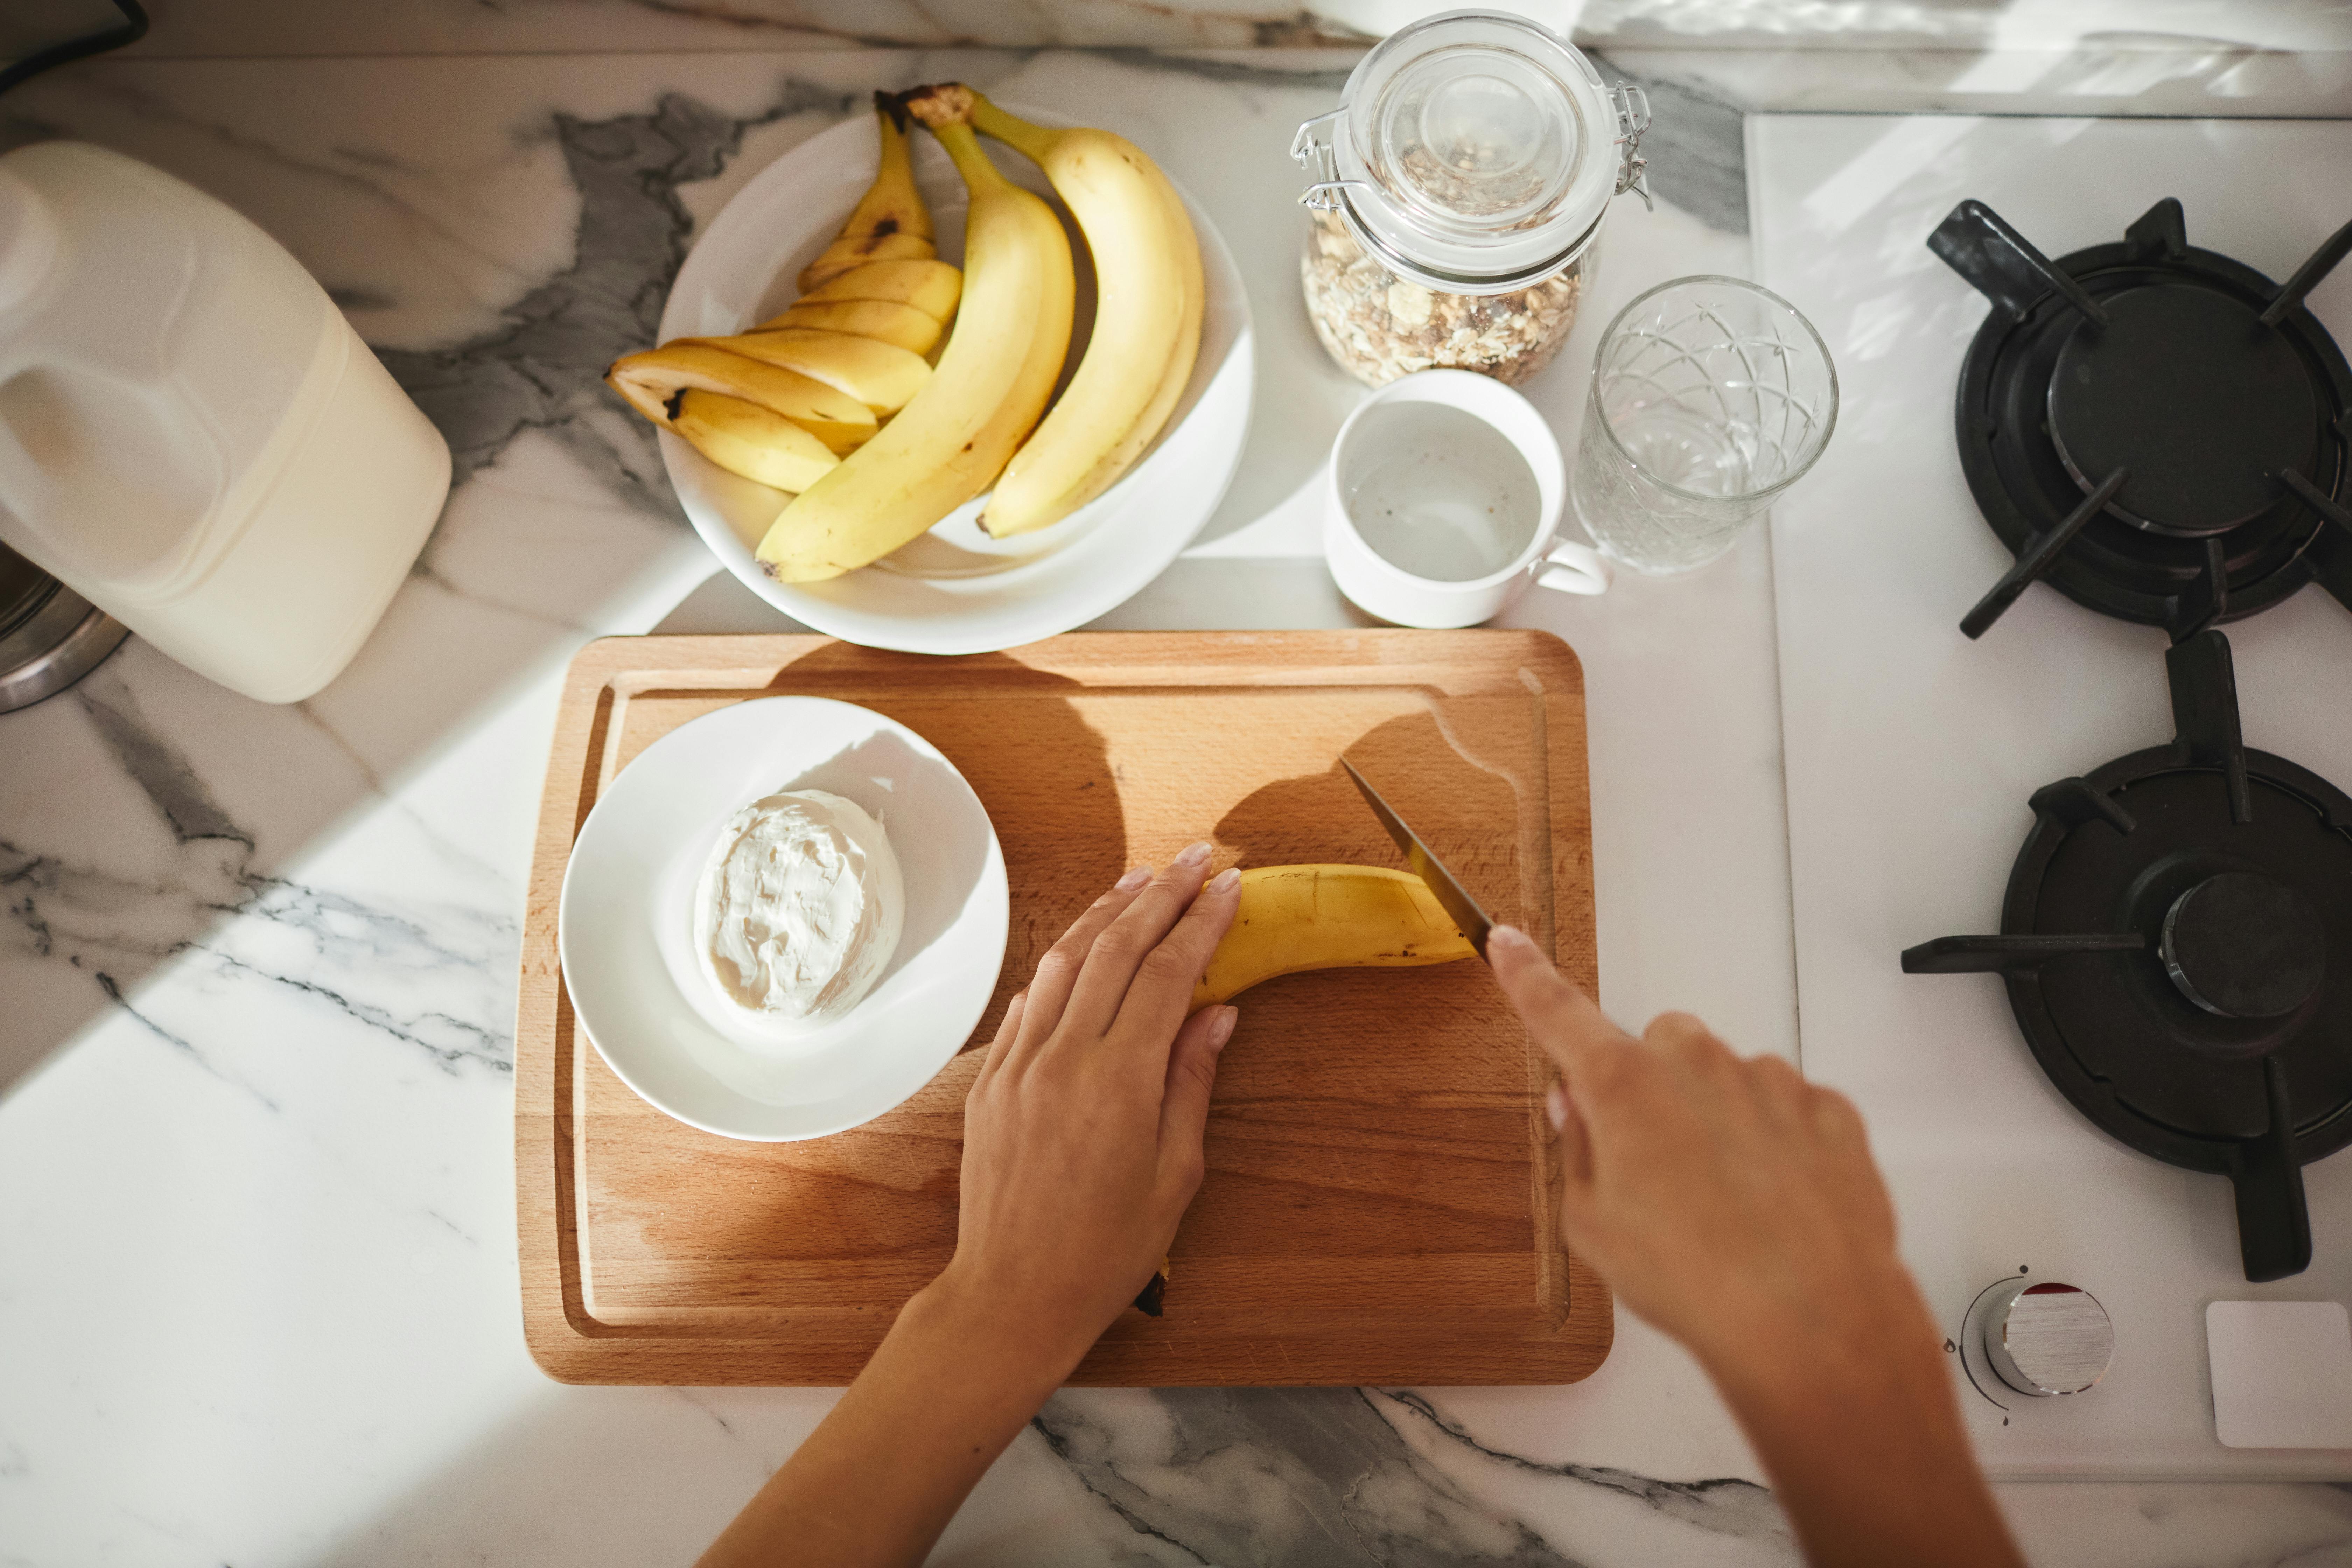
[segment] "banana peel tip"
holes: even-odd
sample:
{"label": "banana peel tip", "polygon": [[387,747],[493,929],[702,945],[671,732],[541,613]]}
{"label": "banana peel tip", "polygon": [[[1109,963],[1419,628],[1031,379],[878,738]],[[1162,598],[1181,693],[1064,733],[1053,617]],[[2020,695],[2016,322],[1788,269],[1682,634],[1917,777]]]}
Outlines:
{"label": "banana peel tip", "polygon": [[920,85],[899,96],[902,106],[933,132],[950,124],[969,124],[976,94],[961,81]]}

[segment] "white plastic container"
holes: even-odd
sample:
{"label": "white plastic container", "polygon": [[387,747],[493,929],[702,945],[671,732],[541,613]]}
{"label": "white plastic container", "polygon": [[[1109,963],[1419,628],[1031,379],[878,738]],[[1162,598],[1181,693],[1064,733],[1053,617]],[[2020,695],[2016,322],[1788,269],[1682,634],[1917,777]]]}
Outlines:
{"label": "white plastic container", "polygon": [[220,202],[142,163],[86,144],[53,141],[0,156],[0,540],[193,670],[266,702],[299,701],[326,685],[353,657],[404,579],[437,517],[452,471],[447,447],[302,267],[263,231]]}

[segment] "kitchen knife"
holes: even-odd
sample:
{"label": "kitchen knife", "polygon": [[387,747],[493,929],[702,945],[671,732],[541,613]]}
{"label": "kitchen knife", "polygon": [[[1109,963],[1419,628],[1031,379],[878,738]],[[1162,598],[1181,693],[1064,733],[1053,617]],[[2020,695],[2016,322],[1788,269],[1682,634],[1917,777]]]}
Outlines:
{"label": "kitchen knife", "polygon": [[1412,870],[1417,874],[1483,960],[1486,958],[1487,936],[1494,922],[1459,881],[1350,763],[1342,758],[1340,763],[1374,813],[1407,858]]}

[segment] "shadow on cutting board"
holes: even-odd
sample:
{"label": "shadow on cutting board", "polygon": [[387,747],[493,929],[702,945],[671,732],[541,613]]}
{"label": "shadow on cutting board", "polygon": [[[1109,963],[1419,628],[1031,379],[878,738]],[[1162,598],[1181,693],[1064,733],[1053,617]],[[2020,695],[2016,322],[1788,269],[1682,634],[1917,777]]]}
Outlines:
{"label": "shadow on cutting board", "polygon": [[[873,815],[887,833],[900,828],[889,840],[903,876],[905,916],[900,937],[877,986],[906,966],[955,923],[979,882],[986,858],[990,825],[971,805],[953,771],[913,748],[897,731],[881,731],[845,749],[777,786],[783,791],[821,790],[850,799]],[[920,833],[908,833],[901,825],[911,822],[924,824]]]}
{"label": "shadow on cutting board", "polygon": [[985,806],[1004,854],[1011,900],[1010,928],[1003,972],[988,1011],[968,1046],[990,1039],[1012,994],[1026,984],[1038,960],[1076,918],[1127,869],[1128,824],[1105,742],[1072,703],[1079,683],[1000,654],[969,656],[954,661],[952,684],[931,677],[950,668],[937,659],[832,643],[780,670],[774,690],[852,701],[902,722],[947,755]]}
{"label": "shadow on cutting board", "polygon": [[[1517,863],[1518,791],[1509,779],[1465,756],[1430,712],[1388,720],[1349,744],[1344,752],[1496,919],[1526,923],[1531,916],[1520,909],[1521,870]],[[1312,863],[1361,864],[1404,869],[1405,860],[1336,760],[1324,772],[1265,784],[1233,807],[1217,825],[1214,837],[1246,867]]]}

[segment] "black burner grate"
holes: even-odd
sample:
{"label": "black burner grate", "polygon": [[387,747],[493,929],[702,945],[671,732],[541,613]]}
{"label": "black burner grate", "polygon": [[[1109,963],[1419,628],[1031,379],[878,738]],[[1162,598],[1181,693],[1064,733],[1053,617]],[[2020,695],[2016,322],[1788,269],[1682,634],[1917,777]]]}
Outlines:
{"label": "black burner grate", "polygon": [[1968,636],[1979,637],[2033,581],[2045,581],[2087,608],[2167,629],[2176,640],[2269,607],[2315,579],[2352,607],[2352,371],[2329,334],[2301,300],[2352,246],[2347,224],[2284,286],[2226,257],[2188,246],[2181,205],[2168,198],[2130,226],[2124,240],[2049,260],[1981,203],[1963,202],[1929,239],[1930,247],[1994,302],[1963,363],[1957,417],[1963,468],[1979,507],[2018,563],[1961,623]]}
{"label": "black burner grate", "polygon": [[2352,1143],[2352,798],[2297,765],[2242,745],[2228,641],[2215,629],[2175,646],[2168,655],[2178,733],[2173,744],[2132,754],[2034,795],[2035,823],[2012,869],[1999,936],[1942,937],[1903,954],[1906,973],[2000,972],[2029,1047],[2054,1085],[2094,1123],[2132,1148],[2173,1164],[2230,1177],[2235,1187],[2244,1274],[2252,1281],[2284,1278],[2308,1267],[2312,1243],[2299,1167]]}

